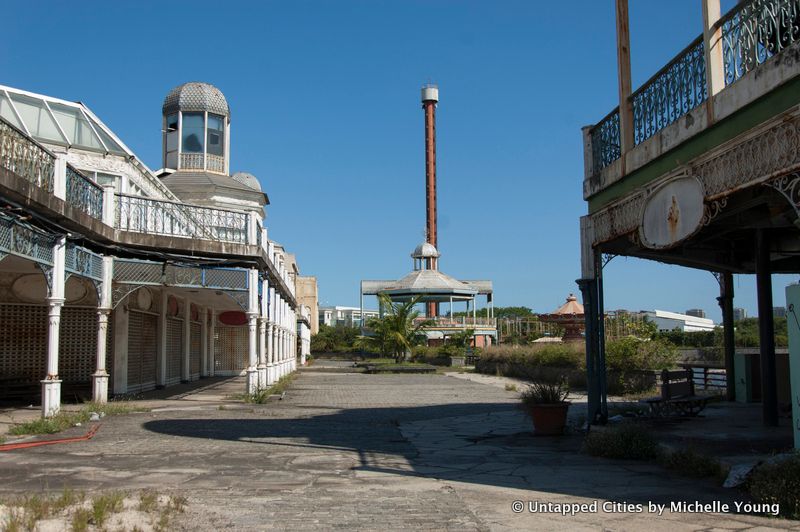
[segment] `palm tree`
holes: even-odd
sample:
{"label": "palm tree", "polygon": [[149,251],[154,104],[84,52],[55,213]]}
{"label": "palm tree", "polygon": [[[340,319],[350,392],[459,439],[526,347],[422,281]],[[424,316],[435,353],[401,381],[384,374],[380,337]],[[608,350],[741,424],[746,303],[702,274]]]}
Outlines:
{"label": "palm tree", "polygon": [[420,300],[420,295],[406,302],[393,302],[387,294],[381,292],[378,296],[380,308],[384,310],[382,317],[370,319],[367,323],[367,327],[372,330],[373,335],[359,337],[359,343],[363,348],[379,352],[383,355],[393,357],[397,363],[407,360],[413,346],[423,344],[427,336],[421,331],[424,327],[433,324],[431,320],[418,321],[419,313],[414,307]]}

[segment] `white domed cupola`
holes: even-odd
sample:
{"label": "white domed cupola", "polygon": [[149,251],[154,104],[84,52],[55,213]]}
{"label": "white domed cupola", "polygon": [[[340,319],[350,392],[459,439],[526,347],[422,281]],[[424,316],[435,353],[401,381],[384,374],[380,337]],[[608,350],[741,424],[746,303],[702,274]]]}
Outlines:
{"label": "white domed cupola", "polygon": [[195,170],[227,174],[229,169],[230,110],[227,102],[221,91],[212,85],[201,82],[188,82],[173,88],[165,98],[162,110],[163,114],[163,163],[165,168],[176,170]]}
{"label": "white domed cupola", "polygon": [[411,255],[414,265],[413,267],[415,271],[420,270],[438,270],[438,259],[440,255],[435,246],[428,242],[423,242],[415,248]]}

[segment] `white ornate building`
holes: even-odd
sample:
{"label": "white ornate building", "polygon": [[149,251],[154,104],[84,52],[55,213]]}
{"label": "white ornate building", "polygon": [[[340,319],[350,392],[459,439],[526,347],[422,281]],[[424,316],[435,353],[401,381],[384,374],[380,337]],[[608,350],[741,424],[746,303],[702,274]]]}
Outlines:
{"label": "white ornate building", "polygon": [[[206,83],[186,83],[170,91],[163,104],[163,169],[153,173],[87,106],[0,85],[0,324],[0,401],[28,400],[41,394],[43,416],[58,413],[62,395],[106,401],[109,395],[130,394],[215,375],[246,375],[248,392],[268,385],[295,369],[298,352],[298,323],[308,325],[308,317],[296,308],[294,281],[297,271],[294,256],[290,273],[287,252],[268,238],[264,207],[270,203],[253,174],[230,172],[230,109],[221,91]],[[304,332],[299,345],[307,344]]]}

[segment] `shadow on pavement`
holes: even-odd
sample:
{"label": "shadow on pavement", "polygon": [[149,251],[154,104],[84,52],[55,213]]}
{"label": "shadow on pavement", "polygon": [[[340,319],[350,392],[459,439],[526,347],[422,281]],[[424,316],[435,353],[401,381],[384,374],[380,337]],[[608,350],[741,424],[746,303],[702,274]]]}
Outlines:
{"label": "shadow on pavement", "polygon": [[555,437],[534,437],[530,425],[513,403],[470,403],[464,404],[393,408],[356,408],[304,418],[278,419],[179,419],[147,421],[144,425],[145,430],[172,436],[245,442],[266,445],[264,453],[289,447],[327,449],[350,452],[358,457],[356,471],[424,477],[484,485],[642,503],[668,503],[679,500],[708,502],[742,500],[742,493],[718,488],[710,481],[676,477],[655,464],[593,458],[581,453],[582,437],[578,434]]}

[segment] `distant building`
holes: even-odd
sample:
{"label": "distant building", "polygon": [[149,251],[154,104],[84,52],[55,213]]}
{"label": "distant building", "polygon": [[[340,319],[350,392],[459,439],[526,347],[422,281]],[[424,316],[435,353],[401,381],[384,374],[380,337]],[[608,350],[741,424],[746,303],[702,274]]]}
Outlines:
{"label": "distant building", "polygon": [[[334,327],[339,326],[354,327],[358,327],[362,326],[362,310],[357,307],[335,306],[329,307],[319,307],[319,324]],[[364,310],[363,312],[363,320],[368,320],[379,316],[378,310]]]}
{"label": "distant building", "polygon": [[704,310],[702,309],[697,308],[695,309],[690,309],[686,311],[686,315],[695,317],[700,318],[706,318],[706,314]]}
{"label": "distant building", "polygon": [[319,314],[318,287],[316,277],[310,276],[299,276],[295,279],[296,293],[296,297],[299,305],[308,307],[310,314],[309,318],[310,324],[310,331],[311,335],[316,335],[319,330]]}
{"label": "distant building", "polygon": [[658,330],[663,332],[670,331],[677,329],[684,332],[711,331],[715,328],[713,320],[689,315],[660,310],[655,310],[651,311],[644,311],[644,315],[655,324]]}
{"label": "distant building", "polygon": [[745,309],[743,308],[735,308],[734,307],[733,312],[734,321],[739,321],[747,318],[747,313]]}
{"label": "distant building", "polygon": [[773,307],[773,317],[776,318],[785,318],[786,316],[786,308],[784,307]]}

